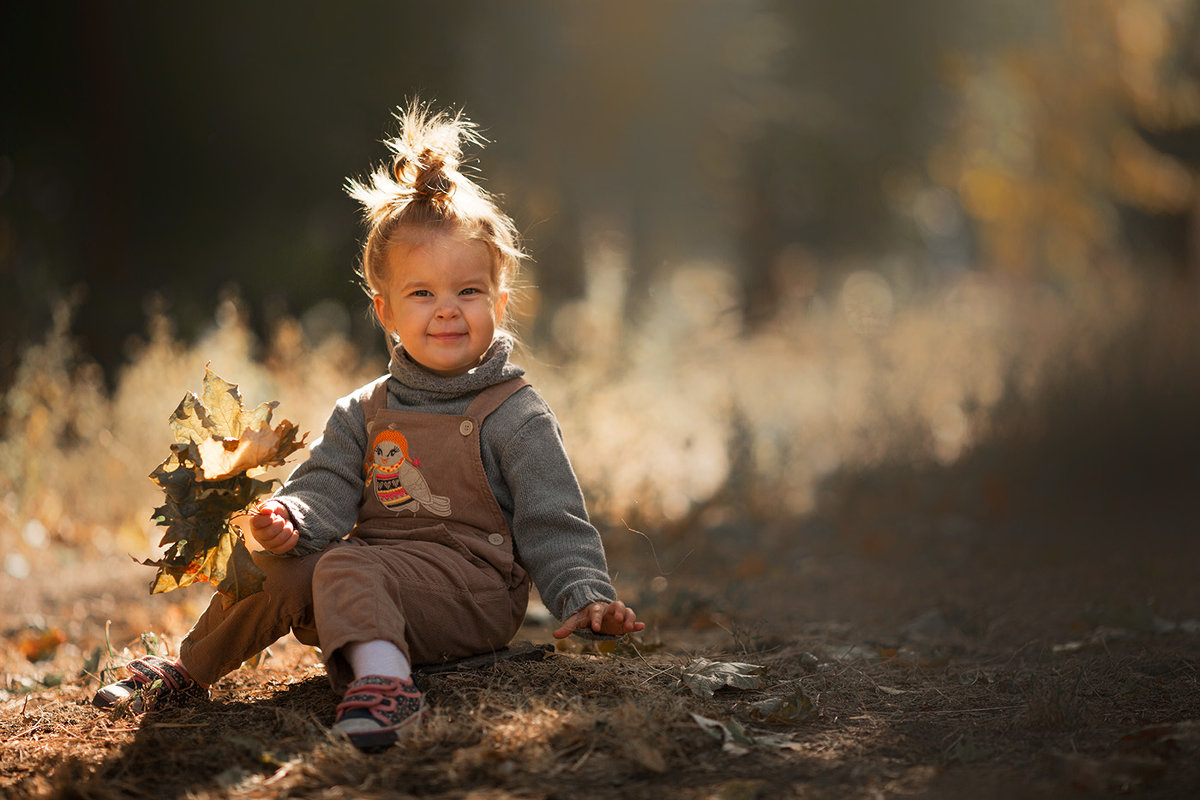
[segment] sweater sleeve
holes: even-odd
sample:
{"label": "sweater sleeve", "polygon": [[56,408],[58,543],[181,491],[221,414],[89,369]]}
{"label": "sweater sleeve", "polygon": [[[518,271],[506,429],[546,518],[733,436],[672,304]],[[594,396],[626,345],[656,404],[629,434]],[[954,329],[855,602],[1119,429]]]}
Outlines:
{"label": "sweater sleeve", "polygon": [[558,423],[544,403],[541,411],[528,417],[504,444],[499,453],[500,465],[512,497],[512,523],[514,540],[521,560],[530,573],[547,608],[561,620],[593,602],[611,602],[617,598],[609,577],[600,535],[589,521],[582,493],[567,455]]}
{"label": "sweater sleeve", "polygon": [[319,551],[350,533],[356,523],[363,494],[362,467],[366,445],[365,418],[356,393],[341,399],[337,402],[320,438],[311,443],[309,458],[296,468],[274,498],[287,506],[300,535],[299,542],[289,554],[299,556]]}

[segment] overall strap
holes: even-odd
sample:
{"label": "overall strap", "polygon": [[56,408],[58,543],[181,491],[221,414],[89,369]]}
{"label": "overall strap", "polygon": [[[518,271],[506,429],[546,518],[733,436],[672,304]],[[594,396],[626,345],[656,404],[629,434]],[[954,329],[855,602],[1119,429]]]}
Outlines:
{"label": "overall strap", "polygon": [[385,375],[363,388],[360,397],[360,403],[364,413],[365,420],[369,424],[372,418],[381,411],[386,409],[387,403],[387,385],[390,375]]}
{"label": "overall strap", "polygon": [[466,410],[464,416],[471,417],[481,421],[493,412],[511,396],[524,387],[530,385],[523,377],[516,377],[491,386],[484,390],[474,399]]}

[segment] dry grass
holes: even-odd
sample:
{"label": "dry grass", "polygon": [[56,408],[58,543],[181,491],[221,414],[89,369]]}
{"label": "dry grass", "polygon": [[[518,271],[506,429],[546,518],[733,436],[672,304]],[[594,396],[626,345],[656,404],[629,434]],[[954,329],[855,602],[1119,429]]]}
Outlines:
{"label": "dry grass", "polygon": [[[1079,779],[1121,782],[1130,756],[1141,760],[1144,773],[1134,786],[1166,797],[1199,779],[1200,736],[1184,721],[1152,729],[1166,699],[1181,705],[1174,711],[1182,720],[1200,718],[1195,662],[1200,650],[1195,641],[1122,643],[1053,660],[1038,652],[929,660],[914,650],[897,655],[882,647],[873,657],[860,648],[849,658],[828,633],[802,637],[785,648],[752,655],[767,669],[763,687],[754,691],[724,691],[707,700],[681,690],[677,676],[689,657],[675,652],[619,655],[559,654],[539,663],[512,663],[477,672],[430,675],[420,680],[434,708],[426,725],[399,746],[381,754],[362,754],[328,736],[326,728],[336,702],[320,669],[297,645],[286,645],[264,668],[236,673],[216,687],[213,703],[153,712],[140,720],[113,718],[86,705],[92,687],[84,683],[7,702],[0,730],[0,783],[12,798],[39,797],[465,797],[721,797],[725,796],[808,797],[939,792],[947,777],[978,769],[997,773],[996,796],[1048,796],[1064,787],[1063,771],[1084,770]],[[745,711],[753,702],[800,692],[814,701],[813,713],[784,725],[755,724]],[[690,715],[741,722],[762,744],[725,750]],[[812,652],[819,663],[808,667],[800,655]]]}

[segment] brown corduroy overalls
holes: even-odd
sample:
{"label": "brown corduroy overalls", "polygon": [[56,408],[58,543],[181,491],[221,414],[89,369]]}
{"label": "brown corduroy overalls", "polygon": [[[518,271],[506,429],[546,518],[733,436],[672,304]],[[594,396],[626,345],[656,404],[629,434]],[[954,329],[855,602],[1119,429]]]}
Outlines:
{"label": "brown corduroy overalls", "polygon": [[291,630],[300,641],[321,646],[331,683],[340,690],[353,678],[341,650],[349,643],[381,639],[393,642],[415,664],[434,663],[505,647],[522,623],[529,595],[529,577],[515,557],[512,535],[488,482],[481,459],[480,429],[485,418],[527,383],[518,377],[483,390],[461,416],[386,409],[386,378],[375,383],[362,403],[368,427],[364,494],[356,527],[350,537],[316,553],[297,558],[254,552],[255,562],[268,574],[262,591],[226,608],[217,596],[181,645],[182,664],[199,681],[209,685]]}

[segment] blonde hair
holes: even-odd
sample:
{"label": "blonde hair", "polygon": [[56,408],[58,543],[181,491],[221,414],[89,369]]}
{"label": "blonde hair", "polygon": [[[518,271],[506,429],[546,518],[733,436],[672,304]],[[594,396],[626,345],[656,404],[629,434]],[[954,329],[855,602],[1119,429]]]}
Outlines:
{"label": "blonde hair", "polygon": [[486,141],[462,112],[434,111],[417,99],[396,112],[399,133],[383,142],[393,154],[390,164],[383,162],[364,180],[347,179],[346,192],[361,203],[368,230],[358,273],[369,296],[384,292],[388,249],[394,244],[440,233],[452,233],[485,243],[492,254],[492,277],[495,290],[506,291],[514,284],[520,261],[526,257],[520,246],[516,226],[491,195],[463,173],[463,143],[481,146]]}

